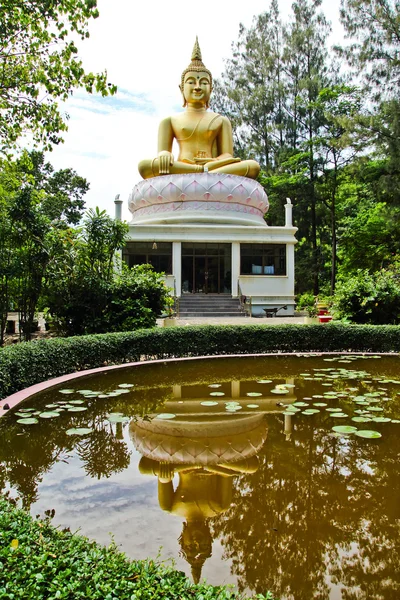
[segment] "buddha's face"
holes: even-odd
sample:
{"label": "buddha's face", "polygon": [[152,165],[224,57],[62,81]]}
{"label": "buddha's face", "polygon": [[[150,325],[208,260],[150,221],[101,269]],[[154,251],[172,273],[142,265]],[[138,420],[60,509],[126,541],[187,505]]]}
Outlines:
{"label": "buddha's face", "polygon": [[186,73],[184,80],[184,87],[182,91],[186,104],[194,106],[208,106],[211,93],[211,82],[209,74],[205,72],[200,72],[190,71]]}

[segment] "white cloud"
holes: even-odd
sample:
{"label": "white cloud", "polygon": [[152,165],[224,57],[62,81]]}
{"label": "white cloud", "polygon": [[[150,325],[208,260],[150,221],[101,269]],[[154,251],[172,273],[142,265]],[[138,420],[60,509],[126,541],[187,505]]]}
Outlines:
{"label": "white cloud", "polygon": [[[170,2],[156,0],[146,3],[138,3],[131,0],[98,0],[100,17],[90,24],[90,38],[79,44],[80,54],[86,69],[97,72],[107,69],[109,81],[119,86],[117,97],[104,99],[78,91],[65,105],[65,110],[69,115],[69,130],[65,136],[65,143],[54,149],[48,158],[55,168],[73,168],[90,182],[90,190],[86,196],[87,208],[98,206],[113,215],[115,194],[119,193],[124,201],[123,218],[128,220],[127,199],[132,188],[140,179],[136,166],[141,159],[155,156],[157,149],[157,130],[160,119],[175,112],[181,104],[179,86],[181,73],[189,63],[195,38],[198,34],[204,62],[216,78],[224,70],[223,60],[231,55],[231,44],[237,37],[240,22],[249,27],[253,17],[269,8],[266,0],[255,0],[235,6],[233,2],[222,0],[209,4],[190,4],[181,0]],[[324,0],[323,8],[328,20],[337,21],[340,0]],[[292,3],[288,0],[280,0],[281,19],[286,20]],[[333,38],[341,37],[339,32]]]}

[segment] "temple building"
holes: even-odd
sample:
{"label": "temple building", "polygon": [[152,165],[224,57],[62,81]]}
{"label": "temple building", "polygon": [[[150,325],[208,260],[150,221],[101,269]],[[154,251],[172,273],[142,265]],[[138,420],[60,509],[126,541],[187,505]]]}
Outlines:
{"label": "temple building", "polygon": [[[207,109],[212,88],[212,76],[202,61],[200,49],[196,40],[191,62],[182,75],[181,86],[185,110],[177,115],[164,119],[160,124],[158,140],[158,155],[154,158],[141,161],[139,171],[144,180],[136,184],[129,198],[128,203],[132,218],[130,222],[129,239],[122,256],[130,266],[146,263],[152,264],[155,270],[166,273],[166,282],[181,307],[193,304],[196,299],[213,299],[216,314],[223,316],[224,307],[228,314],[230,305],[224,301],[230,298],[238,307],[240,299],[246,311],[254,316],[274,314],[278,308],[280,317],[294,314],[294,250],[296,229],[292,223],[292,206],[289,199],[285,207],[285,222],[280,226],[268,226],[264,219],[268,206],[268,198],[263,188],[256,180],[260,167],[255,160],[241,160],[233,156],[233,143],[231,125],[227,118]],[[176,161],[171,149],[174,140],[179,144],[179,155]],[[121,200],[117,199],[116,215],[120,214]]]}

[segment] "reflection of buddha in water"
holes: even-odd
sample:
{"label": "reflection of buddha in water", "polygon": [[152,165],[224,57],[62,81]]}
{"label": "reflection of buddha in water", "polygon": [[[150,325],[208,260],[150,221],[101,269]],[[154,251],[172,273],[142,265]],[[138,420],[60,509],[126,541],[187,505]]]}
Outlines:
{"label": "reflection of buddha in water", "polygon": [[[191,566],[193,579],[196,583],[200,580],[202,564],[211,556],[212,539],[208,520],[227,510],[230,505],[232,496],[233,478],[238,474],[255,472],[258,467],[257,450],[263,445],[267,433],[266,424],[261,414],[243,418],[238,416],[230,422],[226,419],[211,419],[203,420],[199,417],[191,418],[187,415],[172,422],[154,419],[150,422],[140,421],[130,425],[132,436],[136,447],[144,455],[139,464],[140,473],[158,476],[158,496],[160,507],[166,511],[186,519],[179,540],[183,556]],[[174,490],[173,474],[179,474],[179,482]],[[223,421],[224,433],[220,434]]]}
{"label": "reflection of buddha in water", "polygon": [[[186,110],[182,113],[165,119],[160,123],[158,139],[158,156],[152,160],[145,160],[141,161],[138,168],[141,175],[144,179],[166,174],[178,174],[211,171],[232,174],[256,179],[260,169],[257,162],[253,160],[242,160],[233,157],[233,142],[231,125],[228,119],[216,113],[207,110],[212,89],[212,76],[209,70],[203,64],[200,50],[197,39],[193,50],[191,63],[183,73],[180,88],[184,98],[184,106]],[[173,160],[172,147],[174,138],[178,141],[179,149],[178,161]]]}

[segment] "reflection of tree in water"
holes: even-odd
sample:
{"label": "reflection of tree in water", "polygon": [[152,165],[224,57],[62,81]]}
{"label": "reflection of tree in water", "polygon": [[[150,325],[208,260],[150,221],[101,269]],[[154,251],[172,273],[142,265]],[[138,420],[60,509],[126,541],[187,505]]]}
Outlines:
{"label": "reflection of tree in water", "polygon": [[[129,466],[130,454],[125,443],[113,433],[112,425],[103,425],[108,406],[104,405],[100,415],[98,413],[99,407],[92,407],[83,415],[68,416],[61,427],[59,421],[41,419],[38,424],[23,428],[15,422],[15,416],[11,414],[2,417],[0,424],[0,466],[1,470],[0,491],[6,489],[8,485],[17,492],[25,508],[29,509],[30,505],[38,500],[38,487],[45,473],[51,470],[54,464],[62,460],[66,462],[75,448],[82,461],[85,471],[92,477],[110,477],[112,473],[121,471]],[[65,433],[69,427],[93,427],[93,432],[86,437],[69,436]],[[65,419],[65,414],[58,419]]]}
{"label": "reflection of tree in water", "polygon": [[130,453],[125,442],[117,438],[114,434],[111,425],[105,425],[101,424],[96,426],[92,433],[86,438],[81,440],[76,444],[75,448],[78,455],[82,460],[86,473],[90,476],[99,478],[103,477],[108,478],[113,474],[127,469],[130,463]]}
{"label": "reflection of tree in water", "polygon": [[15,489],[22,501],[22,505],[27,508],[37,500],[37,488],[43,476],[62,455],[64,448],[60,440],[47,435],[38,436],[35,432],[28,430],[22,435],[16,435],[21,432],[21,428],[6,417],[2,417],[1,429],[0,460],[1,475],[0,484],[0,490],[4,489],[9,486]]}
{"label": "reflection of tree in water", "polygon": [[[378,444],[352,438],[333,438],[326,429],[314,428],[311,421],[300,419],[295,422],[295,432],[290,442],[285,442],[279,432],[281,425],[278,419],[271,419],[268,440],[260,454],[260,469],[253,474],[238,477],[232,507],[212,522],[213,534],[220,537],[225,547],[225,557],[232,560],[233,570],[242,589],[247,587],[257,592],[270,588],[278,597],[302,600],[329,598],[329,586],[326,579],[328,567],[333,581],[341,583],[348,589],[341,592],[345,600],[393,600],[400,597],[400,521],[400,488],[399,439],[389,435]],[[358,552],[352,553],[354,543],[359,545]],[[379,469],[376,461],[379,455]]]}

